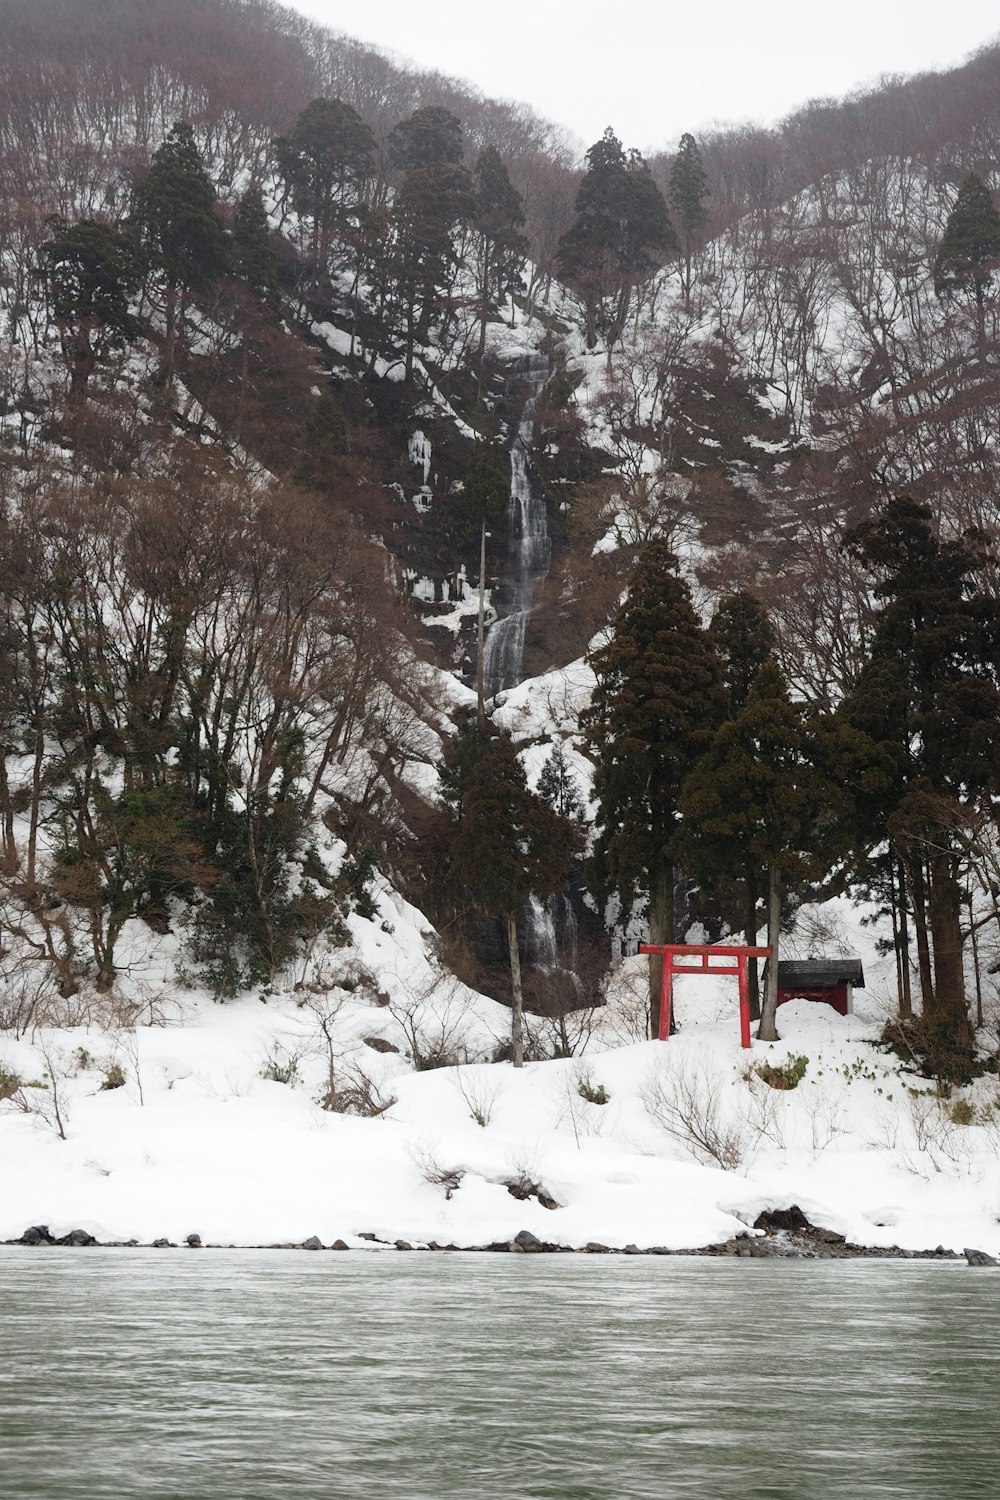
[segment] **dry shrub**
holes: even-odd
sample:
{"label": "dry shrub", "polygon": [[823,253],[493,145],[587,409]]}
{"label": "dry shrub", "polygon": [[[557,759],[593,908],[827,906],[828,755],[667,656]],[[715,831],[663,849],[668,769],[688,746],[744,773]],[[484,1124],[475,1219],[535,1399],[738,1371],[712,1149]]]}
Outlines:
{"label": "dry shrub", "polygon": [[384,1094],[374,1079],[356,1063],[346,1065],[341,1069],[336,1086],[330,1086],[317,1101],[324,1110],[370,1118],[381,1116],[397,1102],[395,1096]]}
{"label": "dry shrub", "polygon": [[423,1180],[430,1185],[445,1188],[445,1198],[449,1200],[460,1186],[465,1173],[463,1168],[447,1166],[440,1159],[437,1146],[432,1142],[417,1142],[409,1148],[410,1158]]}
{"label": "dry shrub", "polygon": [[457,1069],[454,1075],[454,1084],[466,1105],[470,1118],[483,1129],[490,1124],[495,1106],[502,1088],[502,1077],[497,1073],[490,1072],[481,1067]]}
{"label": "dry shrub", "polygon": [[746,1122],[730,1114],[723,1106],[721,1081],[702,1065],[681,1062],[670,1067],[661,1064],[650,1073],[640,1087],[639,1097],[650,1119],[666,1134],[689,1150],[701,1163],[717,1165],[725,1170],[739,1170],[749,1158],[753,1142]]}

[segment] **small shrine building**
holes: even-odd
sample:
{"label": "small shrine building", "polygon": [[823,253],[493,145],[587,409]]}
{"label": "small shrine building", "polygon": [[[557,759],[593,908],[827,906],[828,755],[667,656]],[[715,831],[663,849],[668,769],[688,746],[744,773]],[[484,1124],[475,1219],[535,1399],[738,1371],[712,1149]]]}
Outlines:
{"label": "small shrine building", "polygon": [[838,959],[778,960],[778,1005],[793,999],[804,999],[826,1003],[845,1016],[853,1013],[853,993],[856,988],[865,988],[865,983],[861,959]]}

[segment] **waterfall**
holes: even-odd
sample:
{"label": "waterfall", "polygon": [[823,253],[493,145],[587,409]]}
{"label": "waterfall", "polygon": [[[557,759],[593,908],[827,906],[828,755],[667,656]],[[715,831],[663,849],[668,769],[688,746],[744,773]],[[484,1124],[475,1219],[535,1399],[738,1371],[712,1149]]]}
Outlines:
{"label": "waterfall", "polygon": [[497,617],[487,632],[484,655],[484,678],[488,696],[521,682],[526,625],[532,609],[534,587],[547,577],[551,551],[545,504],[533,486],[528,458],[533,429],[533,415],[537,399],[551,372],[546,358],[532,355],[524,361],[524,373],[533,390],[524,407],[510,450],[511,480],[508,514],[509,558],[497,600]]}
{"label": "waterfall", "polygon": [[525,951],[526,962],[531,969],[544,977],[549,1013],[577,1008],[583,1001],[582,985],[577,972],[577,921],[571,900],[564,893],[552,896],[544,903],[534,894],[526,902]]}
{"label": "waterfall", "polygon": [[[533,432],[535,404],[552,371],[547,359],[538,355],[526,357],[519,368],[531,392],[523,407],[510,450],[511,483],[508,511],[509,560],[496,598],[497,616],[486,636],[483,667],[486,692],[489,697],[521,683],[526,626],[532,611],[535,588],[548,576],[551,552],[545,503],[533,485],[528,458]],[[542,983],[536,997],[547,1014],[555,1016],[572,1011],[584,1003],[583,988],[577,972],[577,922],[571,899],[564,892],[544,902],[532,895],[524,906],[525,965]]]}

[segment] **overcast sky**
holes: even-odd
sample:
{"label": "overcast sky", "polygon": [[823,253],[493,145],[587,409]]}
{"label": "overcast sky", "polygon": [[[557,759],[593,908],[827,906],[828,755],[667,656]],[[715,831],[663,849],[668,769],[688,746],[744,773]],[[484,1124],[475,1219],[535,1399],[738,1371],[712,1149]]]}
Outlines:
{"label": "overcast sky", "polygon": [[830,0],[814,10],[809,0],[290,0],[296,10],[421,65],[466,79],[489,95],[528,101],[540,113],[565,125],[589,146],[610,123],[627,146],[660,147],[715,122],[774,121],[811,98],[842,95],[883,75],[946,68],[1000,34],[998,0]]}

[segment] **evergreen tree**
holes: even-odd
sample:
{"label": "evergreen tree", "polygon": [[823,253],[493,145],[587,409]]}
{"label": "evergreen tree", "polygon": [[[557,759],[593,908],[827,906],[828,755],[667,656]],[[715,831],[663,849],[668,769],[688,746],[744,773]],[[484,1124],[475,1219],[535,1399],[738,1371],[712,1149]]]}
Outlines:
{"label": "evergreen tree", "polygon": [[668,192],[669,202],[677,225],[680,243],[682,288],[686,306],[690,304],[692,277],[692,254],[702,235],[706,220],[704,201],[708,194],[707,182],[698,146],[693,136],[686,132],[681,138],[678,151],[671,168]]}
{"label": "evergreen tree", "polygon": [[677,240],[663,199],[638,151],[626,152],[610,127],[587,153],[587,169],[576,197],[574,222],[558,244],[559,275],[579,293],[585,309],[587,347],[593,349],[601,332],[610,347],[622,333],[632,289],[646,280],[677,250]]}
{"label": "evergreen tree", "polygon": [[458,261],[454,241],[455,227],[473,218],[475,203],[471,176],[462,162],[462,130],[460,122],[446,109],[435,107],[419,110],[395,127],[389,137],[390,162],[404,174],[393,204],[394,240],[391,275],[404,324],[406,382],[412,381],[414,344],[428,339],[434,316],[448,315],[446,294],[452,286]]}
{"label": "evergreen tree", "polygon": [[450,764],[442,780],[443,791],[457,813],[451,852],[451,882],[475,911],[502,919],[506,935],[512,987],[512,1058],[515,1068],[523,1067],[523,999],[518,932],[518,910],[531,894],[546,899],[562,885],[570,846],[570,830],[545,804],[528,790],[524,770],[508,737],[488,740],[468,721],[455,748],[445,753]]}
{"label": "evergreen tree", "polygon": [[[593,878],[600,893],[618,893],[626,913],[637,896],[648,897],[650,942],[669,943],[675,941],[673,892],[675,847],[681,787],[690,767],[706,750],[723,709],[719,662],[693,608],[687,586],[676,575],[676,559],[662,539],[649,543],[638,559],[627,598],[618,611],[610,641],[588,658],[597,678],[591,706],[583,717],[588,747],[596,762],[594,786],[599,828],[594,851]],[[650,1006],[652,1034],[657,1035],[659,1019],[659,964],[650,964]]]}
{"label": "evergreen tree", "polygon": [[431,105],[423,109],[416,109],[389,132],[389,159],[400,172],[412,172],[446,166],[458,166],[466,152],[461,120],[441,105]]}
{"label": "evergreen tree", "polygon": [[375,141],[370,128],[350,105],[339,99],[315,98],[304,108],[288,136],[274,141],[280,171],[290,189],[296,208],[312,222],[311,268],[314,282],[326,268],[335,231],[348,236],[350,219],[358,213],[366,181],[374,171]]}
{"label": "evergreen tree", "polygon": [[57,216],[49,220],[50,238],[41,245],[42,269],[48,286],[52,310],[69,368],[72,395],[85,396],[90,376],[110,348],[133,334],[137,328],[128,306],[128,295],[137,283],[134,248],[127,236],[109,225],[87,218],[71,225]]}
{"label": "evergreen tree", "polygon": [[994,207],[989,190],[980,175],[970,171],[961,184],[956,201],[948,218],[934,266],[935,289],[939,297],[945,298],[960,292],[971,295],[981,311],[1000,258],[1000,215]]}
{"label": "evergreen tree", "polygon": [[[763,666],[773,658],[777,647],[777,636],[766,611],[751,592],[740,590],[722,599],[709,625],[709,636],[720,658],[729,719],[737,717],[746,706],[752,686]],[[748,945],[755,946],[758,930],[758,903],[761,890],[761,865],[752,857],[741,868],[744,894],[743,939]],[[751,959],[748,965],[751,1018],[759,1018],[759,989],[757,960]]]}
{"label": "evergreen tree", "polygon": [[791,703],[788,687],[773,659],[760,669],[740,713],[720,726],[708,750],[685,782],[680,804],[684,821],[682,847],[690,866],[712,876],[733,868],[766,867],[768,874],[768,944],[771,950],[758,1035],[761,1040],[776,1041],[777,974],[783,889],[789,880],[814,871],[812,858],[822,843],[821,815],[828,818],[837,791],[817,770],[809,726],[802,706]]}
{"label": "evergreen tree", "polygon": [[506,167],[495,147],[486,147],[480,155],[475,168],[475,211],[472,226],[478,237],[478,273],[480,300],[480,333],[478,355],[481,364],[484,354],[488,313],[491,300],[503,298],[522,288],[521,275],[528,249],[527,241],[521,231],[525,218],[523,200],[512,184]]}
{"label": "evergreen tree", "polygon": [[190,124],[177,122],[154,156],[151,169],[137,188],[132,219],[150,267],[162,275],[166,290],[165,309],[166,327],[164,371],[172,374],[177,324],[183,322],[187,294],[208,289],[224,275],[228,267],[224,233],[215,209],[215,193],[200,156]]}
{"label": "evergreen tree", "polygon": [[584,816],[584,804],[578,784],[569,767],[562,744],[557,742],[542,768],[537,785],[537,795],[561,818],[574,823],[580,823]]}
{"label": "evergreen tree", "polygon": [[270,242],[268,221],[260,189],[254,185],[248,188],[239,199],[232,226],[232,265],[235,276],[246,284],[272,314],[276,315],[279,307],[279,294],[276,257]]}
{"label": "evergreen tree", "polygon": [[777,636],[768,613],[753,594],[745,590],[739,590],[721,599],[709,626],[709,636],[720,660],[729,713],[733,717],[745,707],[753,684],[764,665],[776,655]]}
{"label": "evergreen tree", "polygon": [[936,534],[930,508],[908,499],[897,499],[848,535],[848,547],[869,566],[881,608],[876,618],[869,660],[842,713],[848,722],[870,735],[890,768],[882,798],[867,806],[869,852],[887,837],[905,873],[916,933],[924,1018],[942,1069],[958,1077],[972,1064],[973,1040],[965,992],[961,915],[962,881],[969,850],[968,828],[977,813],[986,813],[1000,791],[1000,690],[997,645],[1000,635],[1000,608],[983,582],[987,556],[983,539],[972,532],[961,540],[945,541]]}

